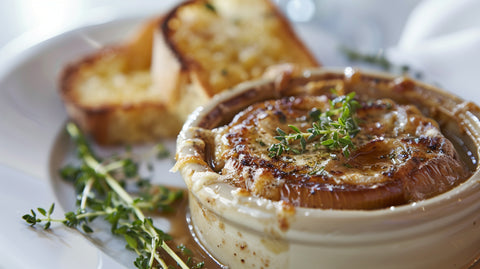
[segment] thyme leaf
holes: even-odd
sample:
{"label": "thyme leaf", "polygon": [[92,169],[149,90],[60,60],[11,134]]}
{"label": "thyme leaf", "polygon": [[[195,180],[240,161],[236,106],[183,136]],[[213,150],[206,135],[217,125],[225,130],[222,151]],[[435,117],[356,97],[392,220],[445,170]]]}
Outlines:
{"label": "thyme leaf", "polygon": [[349,61],[358,62],[362,62],[374,65],[388,71],[392,68],[392,63],[382,54],[364,54],[349,48],[345,47],[341,47],[340,49],[345,55],[348,59]]}
{"label": "thyme leaf", "polygon": [[[65,213],[64,218],[56,219],[51,217],[54,210],[54,204],[47,210],[40,207],[21,217],[31,226],[42,225],[44,229],[49,229],[53,222],[62,223],[69,227],[82,230],[86,233],[95,232],[89,224],[98,217],[103,217],[111,226],[112,234],[123,237],[126,243],[126,248],[132,250],[137,253],[138,257],[133,263],[137,268],[147,269],[158,268],[169,268],[161,256],[159,250],[162,250],[174,260],[177,265],[184,269],[191,268],[167,244],[171,237],[155,226],[152,219],[145,216],[142,210],[169,210],[171,205],[182,197],[183,192],[170,190],[164,187],[154,186],[145,183],[138,173],[138,165],[131,158],[107,160],[101,160],[95,156],[85,138],[76,125],[69,122],[66,127],[68,134],[75,143],[78,156],[82,163],[79,167],[69,165],[60,170],[60,174],[64,179],[74,183],[77,196],[77,210]],[[135,198],[122,187],[122,180],[134,179],[138,181],[139,190]]]}
{"label": "thyme leaf", "polygon": [[422,79],[424,75],[422,71],[414,70],[407,65],[401,65],[399,66],[394,64],[387,59],[382,50],[374,54],[366,54],[347,47],[342,45],[339,49],[346,57],[349,61],[354,62],[365,63],[375,67],[379,67],[379,68],[384,70],[390,72],[398,73],[404,75],[408,74],[412,75],[415,79]]}
{"label": "thyme leaf", "polygon": [[216,9],[214,5],[208,2],[206,2],[205,5],[206,8],[210,11],[214,13],[218,12],[216,10]]}
{"label": "thyme leaf", "polygon": [[[356,148],[351,139],[359,132],[358,124],[354,115],[359,104],[355,99],[355,93],[353,92],[346,95],[339,96],[329,101],[330,105],[329,109],[323,112],[315,109],[310,112],[310,116],[313,120],[312,127],[308,128],[306,132],[302,132],[298,127],[291,125],[287,126],[294,132],[288,133],[278,127],[276,130],[278,135],[273,137],[281,142],[273,144],[269,147],[269,156],[273,158],[281,155],[285,152],[290,152],[297,154],[304,152],[308,142],[315,142],[330,149],[341,149],[344,156],[348,158],[350,154],[350,150]],[[291,142],[298,141],[301,149],[297,149]],[[317,144],[314,147],[318,148]]]}

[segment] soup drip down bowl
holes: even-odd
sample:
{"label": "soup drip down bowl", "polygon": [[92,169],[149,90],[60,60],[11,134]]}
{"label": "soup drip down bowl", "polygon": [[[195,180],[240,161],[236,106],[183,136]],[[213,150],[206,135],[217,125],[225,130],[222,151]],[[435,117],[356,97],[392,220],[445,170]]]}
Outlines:
{"label": "soup drip down bowl", "polygon": [[[177,139],[177,162],[174,169],[180,172],[188,188],[192,230],[199,242],[218,260],[231,268],[394,268],[468,268],[474,265],[480,256],[480,177],[477,164],[480,142],[480,109],[474,104],[435,87],[408,78],[347,68],[342,70],[332,69],[310,69],[295,73],[282,73],[260,80],[243,83],[217,96],[208,104],[197,109],[189,117]],[[226,180],[210,156],[218,149],[210,145],[213,140],[205,139],[204,133],[229,124],[237,114],[254,104],[268,100],[295,97],[319,96],[328,93],[332,88],[347,92],[355,92],[359,98],[370,99],[388,98],[399,104],[412,104],[424,114],[437,122],[442,134],[452,142],[464,167],[468,170],[469,176],[448,190],[424,199],[372,209],[343,209],[303,207],[283,200],[266,198],[255,194]]]}

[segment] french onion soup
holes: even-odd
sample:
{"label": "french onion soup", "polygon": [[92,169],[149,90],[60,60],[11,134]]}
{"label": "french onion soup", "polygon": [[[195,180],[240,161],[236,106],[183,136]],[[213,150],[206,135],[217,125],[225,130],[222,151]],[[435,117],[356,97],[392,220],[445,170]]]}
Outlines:
{"label": "french onion soup", "polygon": [[[345,110],[342,106],[349,107],[345,102],[346,96],[335,97],[322,95],[318,96],[286,97],[257,103],[240,112],[228,125],[199,133],[212,149],[211,165],[220,175],[219,179],[247,191],[253,195],[302,207],[348,209],[373,209],[402,204],[427,198],[448,190],[464,180],[471,174],[462,163],[452,143],[442,135],[437,123],[433,119],[426,117],[413,105],[400,105],[389,99],[368,99],[354,104],[359,108]],[[341,118],[346,113],[352,113],[343,123]],[[353,130],[347,130],[350,119]]]}
{"label": "french onion soup", "polygon": [[[379,263],[378,252],[382,253],[381,259],[390,259],[406,266],[418,267],[420,262],[410,259],[419,253],[441,253],[445,256],[421,260],[422,266],[447,266],[463,254],[463,263],[468,264],[480,253],[474,249],[467,251],[461,246],[454,254],[444,237],[420,232],[426,224],[471,232],[479,216],[468,215],[469,223],[456,228],[450,226],[453,216],[447,212],[461,212],[474,205],[473,198],[463,199],[476,194],[472,191],[479,188],[478,180],[472,183],[477,167],[478,145],[478,107],[455,96],[408,78],[361,72],[348,68],[343,71],[307,70],[295,75],[284,73],[268,79],[244,83],[214,99],[212,103],[196,110],[185,124],[177,140],[177,162],[174,168],[180,171],[189,189],[189,202],[194,232],[202,244],[224,263],[235,268],[248,265],[252,268],[294,268],[302,264],[308,266],[321,257],[326,267],[349,268],[344,261],[359,258],[360,267],[376,268]],[[465,247],[480,243],[478,233],[462,243]],[[370,244],[372,249],[359,250],[361,242]],[[412,240],[424,240],[416,247]],[[404,247],[401,254],[394,250]],[[429,251],[421,248],[427,244]]]}
{"label": "french onion soup", "polygon": [[[364,94],[366,89],[362,88],[356,93],[355,86],[366,84],[337,80],[309,83],[302,87],[319,94],[303,94],[296,96],[289,96],[257,102],[238,112],[229,123],[211,129],[199,128],[193,131],[204,144],[203,160],[208,161],[209,168],[218,173],[218,180],[226,182],[247,192],[252,195],[276,201],[283,201],[292,206],[331,209],[375,209],[404,204],[428,198],[447,191],[465,180],[472,173],[461,159],[452,142],[443,135],[436,120],[423,114],[415,105],[398,103],[390,98],[378,98]],[[377,83],[376,87],[408,87],[408,80],[397,84]]]}

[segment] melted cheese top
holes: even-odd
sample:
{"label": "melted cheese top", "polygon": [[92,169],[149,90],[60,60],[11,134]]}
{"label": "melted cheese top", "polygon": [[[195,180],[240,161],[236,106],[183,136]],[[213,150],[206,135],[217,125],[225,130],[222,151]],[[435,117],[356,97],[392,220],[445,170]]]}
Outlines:
{"label": "melted cheese top", "polygon": [[[221,174],[222,180],[248,191],[253,195],[275,200],[282,200],[296,206],[320,208],[359,209],[372,209],[407,203],[413,201],[427,198],[450,189],[467,177],[468,173],[460,161],[452,143],[442,135],[437,123],[432,119],[424,116],[414,105],[398,105],[394,101],[386,99],[363,102],[355,114],[361,131],[352,139],[355,147],[348,158],[343,155],[340,149],[330,149],[313,142],[307,143],[305,150],[299,154],[286,152],[276,157],[269,157],[269,146],[278,142],[276,129],[291,130],[287,125],[294,125],[304,132],[313,125],[308,113],[314,109],[324,111],[329,108],[328,98],[324,96],[308,96],[306,97],[291,97],[259,103],[249,107],[237,115],[230,124],[214,129],[214,147],[212,167]],[[300,148],[300,144],[291,146]]]}

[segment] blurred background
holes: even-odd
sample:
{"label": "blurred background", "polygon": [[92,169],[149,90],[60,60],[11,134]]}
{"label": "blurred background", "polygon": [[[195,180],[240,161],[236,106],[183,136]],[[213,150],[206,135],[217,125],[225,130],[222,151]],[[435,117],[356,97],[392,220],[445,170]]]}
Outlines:
{"label": "blurred background", "polygon": [[[346,48],[362,55],[374,56],[380,61],[388,59],[394,68],[386,71],[412,70],[411,75],[442,87],[470,100],[480,102],[475,83],[477,64],[480,59],[480,1],[475,0],[288,0],[270,0],[277,4],[294,24],[298,33],[324,65],[329,66],[357,65],[364,67],[365,62],[355,61],[339,48]],[[0,0],[0,52],[17,51],[72,29],[90,25],[97,25],[127,17],[146,17],[158,15],[165,6],[174,6],[180,0]],[[374,68],[379,66],[368,65]]]}
{"label": "blurred background", "polygon": [[[272,0],[279,5],[290,20],[300,24],[307,24],[341,41],[364,50],[376,50],[381,47],[389,46],[397,42],[408,15],[419,0],[405,0],[401,1],[387,0]],[[0,0],[0,49],[13,39],[23,38],[26,42],[33,39],[40,39],[49,37],[71,29],[91,24],[101,23],[125,16],[143,15],[148,16],[156,14],[165,3],[169,1],[172,5],[180,1],[166,0],[41,0]]]}

